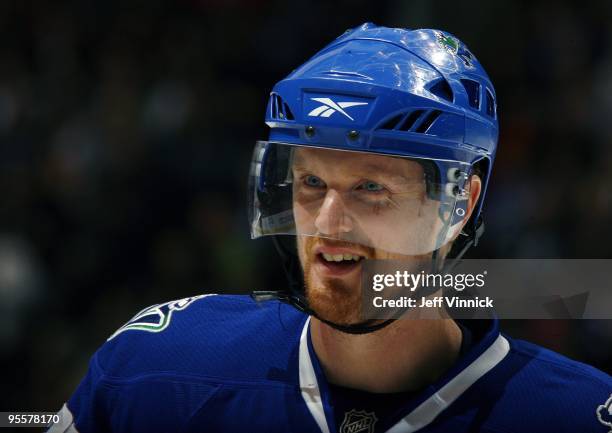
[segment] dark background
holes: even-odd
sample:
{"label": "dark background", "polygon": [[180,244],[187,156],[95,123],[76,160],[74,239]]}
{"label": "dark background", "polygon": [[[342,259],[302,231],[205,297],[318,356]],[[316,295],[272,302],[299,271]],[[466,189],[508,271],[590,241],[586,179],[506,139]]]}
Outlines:
{"label": "dark background", "polygon": [[[0,351],[2,410],[57,410],[69,396],[85,371],[89,356],[113,331],[146,305],[200,293],[274,288],[284,284],[283,272],[268,239],[249,240],[245,194],[250,153],[256,139],[267,137],[263,117],[269,91],[276,82],[345,30],[369,20],[385,26],[442,28],[458,35],[476,54],[496,85],[501,125],[500,146],[484,214],[488,230],[474,255],[493,258],[523,257],[611,258],[612,204],[612,2],[528,1],[283,1],[211,0],[189,1],[18,1],[0,1]],[[529,339],[612,372],[612,321],[508,321],[502,325],[509,334]]]}

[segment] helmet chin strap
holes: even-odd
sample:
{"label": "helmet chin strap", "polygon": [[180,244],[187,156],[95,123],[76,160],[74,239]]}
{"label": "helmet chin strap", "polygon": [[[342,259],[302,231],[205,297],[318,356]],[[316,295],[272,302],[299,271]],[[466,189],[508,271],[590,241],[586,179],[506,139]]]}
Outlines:
{"label": "helmet chin strap", "polygon": [[345,325],[336,323],[325,319],[319,316],[314,310],[309,307],[307,300],[303,296],[295,294],[290,294],[286,291],[255,291],[250,295],[257,301],[277,300],[284,302],[305,313],[316,318],[322,322],[339,331],[349,334],[357,335],[370,333],[381,329],[391,324],[402,315],[405,311],[397,310],[393,317],[380,322],[376,320],[369,320],[354,324]]}
{"label": "helmet chin strap", "polygon": [[[303,278],[299,259],[281,243],[278,236],[273,236],[273,242],[282,259],[283,267],[289,281],[289,288],[285,290],[267,291],[253,291],[250,296],[257,301],[278,300],[288,304],[305,313],[314,317],[333,328],[347,334],[360,335],[371,333],[383,329],[396,321],[408,310],[404,308],[398,308],[390,318],[381,321],[373,319],[354,324],[343,325],[322,318],[310,307],[303,290]],[[439,269],[443,272],[450,272],[459,262],[463,256],[472,246],[476,246],[484,231],[484,223],[480,217],[472,233],[461,233],[453,244],[449,253],[445,258],[440,257],[440,248],[432,252],[432,269]],[[425,292],[419,290],[420,296],[426,296]]]}

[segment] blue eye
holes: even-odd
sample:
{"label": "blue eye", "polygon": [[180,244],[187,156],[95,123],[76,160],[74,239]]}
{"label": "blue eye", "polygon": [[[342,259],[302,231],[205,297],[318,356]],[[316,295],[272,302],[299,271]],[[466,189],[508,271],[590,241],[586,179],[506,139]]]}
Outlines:
{"label": "blue eye", "polygon": [[324,182],[319,178],[313,175],[309,175],[304,178],[304,182],[307,186],[314,187],[320,187],[324,186]]}
{"label": "blue eye", "polygon": [[369,192],[379,192],[383,190],[384,188],[383,186],[375,182],[371,181],[366,181],[361,184],[359,188],[363,189]]}

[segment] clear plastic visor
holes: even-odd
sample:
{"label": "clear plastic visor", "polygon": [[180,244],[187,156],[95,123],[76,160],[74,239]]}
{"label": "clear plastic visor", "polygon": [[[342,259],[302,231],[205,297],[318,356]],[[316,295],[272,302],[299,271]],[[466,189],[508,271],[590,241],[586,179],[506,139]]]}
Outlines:
{"label": "clear plastic visor", "polygon": [[467,206],[469,194],[469,164],[453,161],[385,155],[368,152],[349,151],[264,141],[257,141],[251,165],[249,184],[251,237],[256,238],[268,235],[290,235],[315,237],[359,245],[371,249],[369,257],[382,257],[384,252],[408,256],[429,254],[451,241],[458,235],[467,217]]}

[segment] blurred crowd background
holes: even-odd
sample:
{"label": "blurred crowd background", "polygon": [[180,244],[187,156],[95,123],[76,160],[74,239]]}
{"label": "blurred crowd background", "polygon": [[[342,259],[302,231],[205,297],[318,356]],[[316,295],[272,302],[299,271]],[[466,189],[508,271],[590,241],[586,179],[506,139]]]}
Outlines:
{"label": "blurred crowd background", "polygon": [[[284,284],[282,269],[269,240],[249,240],[245,196],[250,153],[256,139],[265,138],[264,111],[272,85],[346,29],[368,21],[395,27],[446,29],[460,37],[480,59],[497,87],[501,128],[500,146],[484,213],[488,231],[474,254],[479,257],[502,258],[522,257],[607,258],[612,257],[612,127],[612,3],[608,1],[469,1],[416,0],[270,1],[259,0],[35,1],[0,1],[0,357],[3,410],[57,410],[83,376],[91,353],[118,327],[146,305],[200,293],[274,288]],[[508,321],[502,325],[511,335],[529,339],[610,372],[612,368],[612,321]]]}

